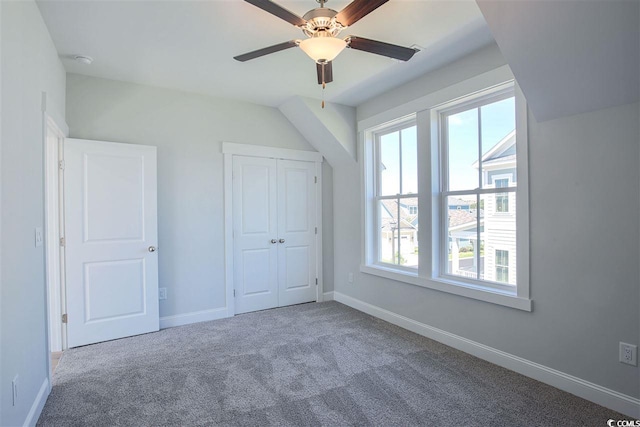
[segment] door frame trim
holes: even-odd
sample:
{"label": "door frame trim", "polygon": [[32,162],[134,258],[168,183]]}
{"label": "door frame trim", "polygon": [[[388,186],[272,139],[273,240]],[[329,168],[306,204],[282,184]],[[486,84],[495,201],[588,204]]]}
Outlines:
{"label": "door frame trim", "polygon": [[[52,256],[51,245],[58,245],[56,234],[60,236],[61,229],[60,225],[61,217],[51,230],[49,221],[53,208],[50,204],[51,196],[58,198],[58,210],[63,204],[60,193],[62,186],[60,173],[55,175],[55,188],[58,194],[49,194],[54,190],[49,172],[51,168],[58,170],[58,163],[63,157],[60,146],[69,135],[69,128],[64,118],[64,114],[60,114],[57,103],[45,92],[41,92],[42,132],[42,165],[44,241],[43,249],[44,261],[45,293],[45,339],[47,379],[47,396],[50,392],[52,385],[52,362],[51,358],[52,346],[51,339],[56,339],[56,343],[65,349],[66,343],[65,331],[60,316],[52,323],[51,314],[57,312],[61,313],[64,308],[62,300],[64,293],[63,259],[64,255],[62,250],[57,251],[57,256]],[[56,133],[59,139],[55,147],[51,147],[47,140],[50,128]],[[50,278],[52,273],[60,275],[58,284],[52,284]],[[57,328],[60,335],[52,338],[51,328]],[[56,293],[50,288],[55,285],[60,286],[57,290],[60,298],[55,298]]]}
{"label": "door frame trim", "polygon": [[258,157],[311,162],[315,163],[315,171],[318,181],[316,187],[316,224],[318,231],[316,238],[316,275],[318,282],[316,289],[316,302],[323,302],[322,249],[322,167],[323,157],[319,152],[288,149],[257,145],[222,142],[222,153],[224,157],[224,170],[223,174],[224,186],[224,210],[225,286],[227,316],[235,316],[234,281],[234,263],[233,256],[234,252],[233,239],[233,183],[233,156]]}

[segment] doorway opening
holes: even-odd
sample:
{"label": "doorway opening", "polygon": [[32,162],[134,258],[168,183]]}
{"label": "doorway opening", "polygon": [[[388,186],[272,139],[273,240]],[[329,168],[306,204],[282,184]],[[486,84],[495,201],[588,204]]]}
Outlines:
{"label": "doorway opening", "polygon": [[64,209],[62,201],[63,181],[61,170],[63,166],[63,146],[65,135],[56,121],[45,112],[44,117],[44,175],[45,237],[45,271],[47,294],[48,320],[48,339],[50,374],[52,374],[63,350],[66,346],[66,332],[63,322],[63,316],[65,304],[64,279],[64,249],[62,245]]}

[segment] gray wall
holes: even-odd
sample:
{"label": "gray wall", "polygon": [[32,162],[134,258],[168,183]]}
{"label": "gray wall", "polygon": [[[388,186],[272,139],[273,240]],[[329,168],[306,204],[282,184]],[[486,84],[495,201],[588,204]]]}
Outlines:
{"label": "gray wall", "polygon": [[[35,3],[30,1],[16,2],[1,1],[1,44],[2,111],[1,128],[1,215],[0,226],[2,230],[0,268],[0,425],[22,425],[47,378],[47,334],[45,320],[46,295],[45,290],[44,249],[34,245],[34,227],[44,227],[43,184],[43,152],[42,91],[47,93],[49,111],[64,118],[65,72]],[[19,374],[19,393],[17,405],[12,407],[11,380]]]}
{"label": "gray wall", "polygon": [[[234,142],[302,150],[314,150],[277,109],[246,103],[158,88],[71,74],[67,75],[67,118],[71,137],[129,143],[153,145],[158,147],[158,164],[159,286],[167,288],[169,298],[160,302],[160,317],[191,313],[225,306],[223,196],[223,157],[221,150],[221,142]],[[325,265],[324,275],[331,290],[333,277],[332,262],[333,254],[331,217],[327,215],[323,229]],[[323,187],[324,211],[332,205],[331,168],[324,164],[323,171],[327,184]]]}
{"label": "gray wall", "polygon": [[[638,247],[640,239],[638,215],[640,200],[638,103],[540,123],[529,114],[530,187],[530,240],[531,294],[535,309],[530,313],[361,273],[360,174],[357,168],[334,168],[334,185],[335,291],[423,323],[637,398],[640,394],[638,368],[618,363],[618,341],[637,344],[640,337]],[[358,107],[358,119],[363,120],[505,63],[496,48],[490,47],[378,97]],[[355,282],[349,285],[347,278],[349,273],[355,273]]]}

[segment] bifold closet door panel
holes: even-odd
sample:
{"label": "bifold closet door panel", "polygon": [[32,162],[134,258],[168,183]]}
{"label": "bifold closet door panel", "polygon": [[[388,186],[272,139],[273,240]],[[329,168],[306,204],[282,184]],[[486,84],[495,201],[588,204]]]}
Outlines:
{"label": "bifold closet door panel", "polygon": [[283,306],[313,301],[317,300],[316,289],[316,223],[315,164],[310,162],[282,160],[278,160],[278,264],[279,306]]}
{"label": "bifold closet door panel", "polygon": [[235,313],[241,313],[278,307],[278,243],[277,168],[277,161],[273,159],[251,157],[233,156],[233,201],[234,269]]}

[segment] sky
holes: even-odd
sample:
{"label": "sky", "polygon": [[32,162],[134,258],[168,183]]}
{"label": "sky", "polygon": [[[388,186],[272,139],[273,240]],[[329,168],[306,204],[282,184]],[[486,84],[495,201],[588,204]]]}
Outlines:
{"label": "sky", "polygon": [[[449,190],[473,190],[479,186],[478,170],[471,165],[478,160],[478,108],[474,108],[448,117],[449,132]],[[514,98],[509,98],[504,100],[489,104],[481,107],[482,127],[482,149],[483,155],[505,136],[515,128],[515,113]]]}
{"label": "sky", "polygon": [[[381,162],[386,168],[381,175],[381,195],[388,195],[417,193],[417,141],[416,126],[381,136],[380,152]],[[448,117],[449,135],[449,190],[472,190],[479,186],[478,170],[471,165],[478,160],[478,107]],[[506,135],[515,128],[515,116],[514,97],[480,107],[482,119],[482,138],[483,144],[482,151],[484,154]]]}

